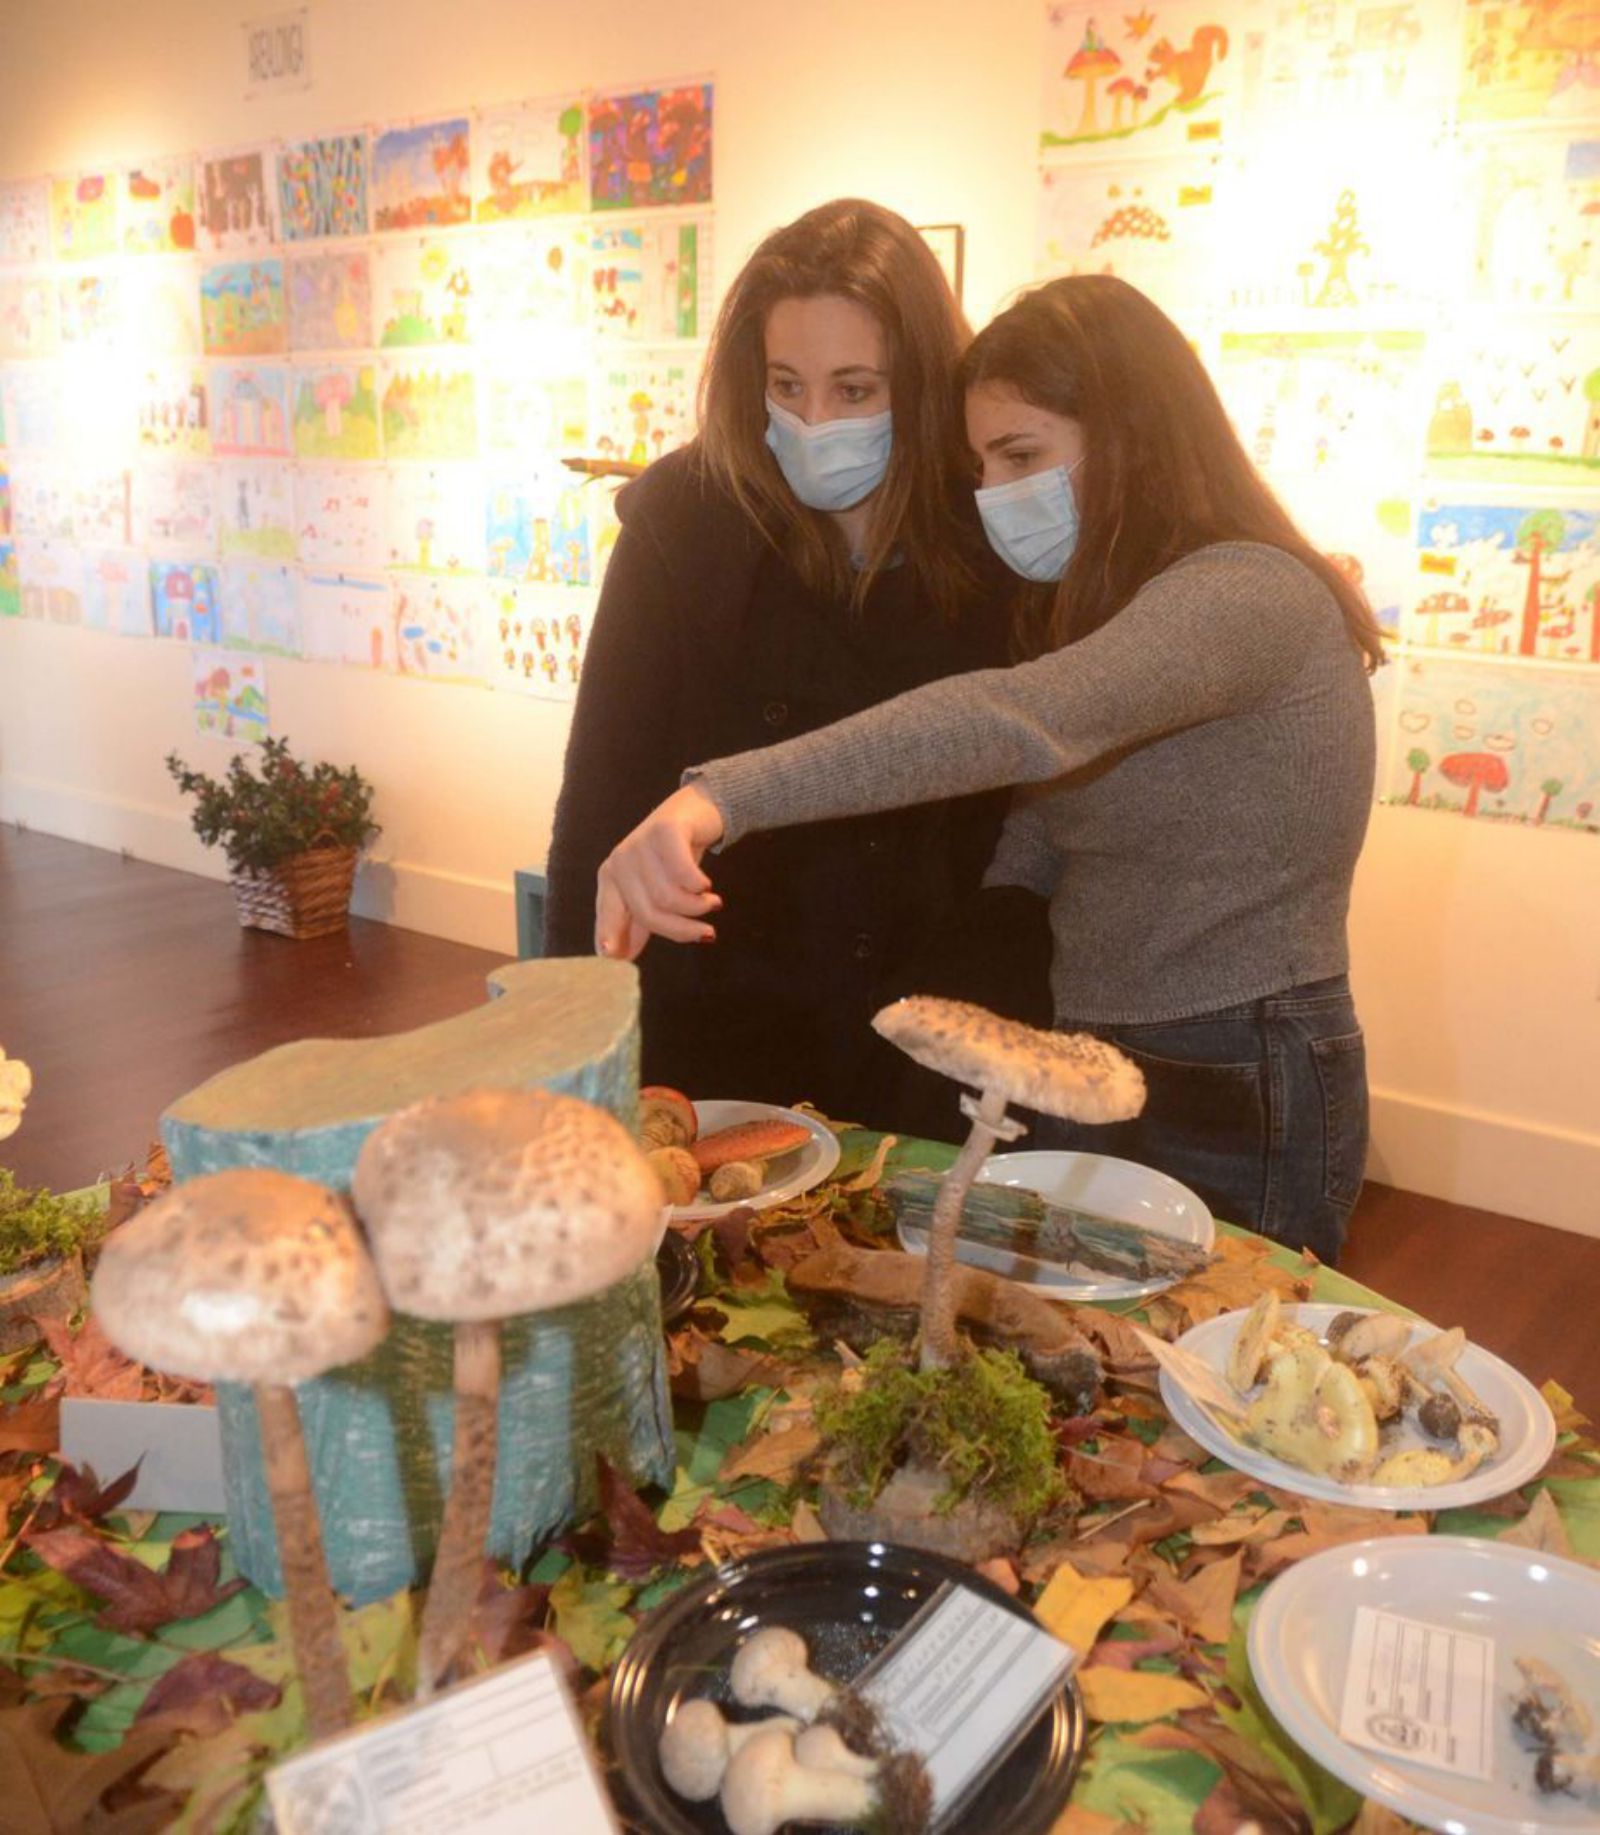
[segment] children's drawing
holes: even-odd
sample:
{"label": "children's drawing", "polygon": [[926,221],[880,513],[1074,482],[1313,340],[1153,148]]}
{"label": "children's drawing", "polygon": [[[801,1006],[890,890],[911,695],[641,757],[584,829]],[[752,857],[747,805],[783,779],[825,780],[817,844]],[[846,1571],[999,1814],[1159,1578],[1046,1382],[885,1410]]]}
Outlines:
{"label": "children's drawing", "polygon": [[61,625],[79,625],[83,618],[82,552],[73,543],[61,541],[30,541],[19,539],[16,546],[21,616]]}
{"label": "children's drawing", "polygon": [[206,456],[212,449],[210,404],[205,373],[199,365],[165,364],[146,370],[138,389],[137,424],[139,445],[145,452],[163,456]]}
{"label": "children's drawing", "polygon": [[61,443],[63,431],[61,378],[54,364],[32,364],[27,366],[9,365],[0,374],[0,390],[3,394],[5,430],[9,449],[18,452],[50,450]]}
{"label": "children's drawing", "polygon": [[374,227],[379,231],[415,229],[456,224],[470,221],[471,129],[468,119],[461,117],[390,130],[377,136],[373,151],[372,188]]}
{"label": "children's drawing", "polygon": [[316,466],[298,468],[294,479],[296,548],[303,565],[323,571],[359,571],[381,567],[386,561],[386,511],[387,483],[385,471],[371,466]]}
{"label": "children's drawing", "polygon": [[483,582],[471,579],[407,573],[392,577],[394,642],[382,665],[400,673],[436,680],[481,683],[486,679],[479,650]]}
{"label": "children's drawing", "polygon": [[94,350],[105,352],[117,347],[124,333],[124,319],[121,309],[121,277],[105,272],[85,271],[71,274],[58,283],[58,299],[62,347],[68,354]]}
{"label": "children's drawing", "polygon": [[475,119],[473,141],[473,188],[477,222],[494,223],[548,214],[579,213],[588,207],[582,164],[584,113],[581,98],[559,98],[513,104],[484,111]]}
{"label": "children's drawing", "polygon": [[293,438],[297,456],[308,459],[377,459],[381,450],[374,368],[369,364],[337,364],[295,369]]}
{"label": "children's drawing", "polygon": [[142,529],[144,541],[154,550],[180,550],[187,555],[209,556],[216,550],[217,524],[214,490],[217,472],[210,465],[191,462],[145,464],[136,481],[137,526]]}
{"label": "children's drawing", "polygon": [[232,357],[279,354],[287,349],[288,336],[283,262],[274,258],[214,265],[204,272],[201,283],[201,307],[204,351],[206,355]]}
{"label": "children's drawing", "polygon": [[0,617],[20,617],[22,612],[20,580],[15,543],[7,540],[0,540]]}
{"label": "children's drawing", "polygon": [[286,289],[288,298],[290,348],[297,351],[325,351],[368,348],[372,343],[372,286],[370,257],[366,249],[293,257],[287,265]]}
{"label": "children's drawing", "polygon": [[1600,327],[1591,320],[1514,319],[1499,314],[1465,319],[1454,331],[1431,340],[1432,409],[1425,428],[1429,471],[1445,478],[1504,480],[1518,485],[1593,482],[1600,476]]}
{"label": "children's drawing", "polygon": [[219,596],[222,642],[229,647],[297,656],[301,653],[300,620],[294,573],[287,566],[255,561],[233,561],[221,567]]}
{"label": "children's drawing", "polygon": [[216,252],[243,251],[262,248],[276,240],[269,154],[261,149],[233,155],[219,155],[201,160],[199,188],[200,217],[205,247]]}
{"label": "children's drawing", "polygon": [[1600,17],[1577,0],[1467,0],[1457,115],[1464,125],[1532,121],[1554,124],[1598,117],[1600,107]]}
{"label": "children's drawing", "polygon": [[216,645],[221,641],[218,570],[210,563],[153,561],[150,567],[151,595],[155,636]]}
{"label": "children's drawing", "polygon": [[288,370],[278,366],[230,367],[213,364],[211,371],[213,426],[213,452],[218,456],[253,457],[288,457],[291,443],[288,409]]}
{"label": "children's drawing", "polygon": [[373,668],[389,666],[397,643],[393,597],[389,581],[383,577],[308,570],[301,578],[302,651],[310,659]]}
{"label": "children's drawing", "polygon": [[7,465],[0,460],[0,540],[9,540],[14,534],[13,507],[11,476]]}
{"label": "children's drawing", "polygon": [[130,254],[168,254],[196,249],[196,199],[193,162],[185,156],[144,162],[125,170],[121,176],[121,213],[123,252]]}
{"label": "children's drawing", "polygon": [[281,148],[277,158],[277,180],[281,237],[287,242],[366,234],[368,224],[368,180],[370,149],[365,133],[316,138]]}
{"label": "children's drawing", "polygon": [[477,442],[474,378],[469,368],[440,359],[421,358],[410,360],[388,359],[383,362],[381,404],[384,453],[391,459],[462,459],[476,456]]}
{"label": "children's drawing", "polygon": [[533,455],[554,452],[579,454],[588,450],[588,386],[584,377],[552,378],[497,369],[480,378],[481,443],[485,455]]}
{"label": "children's drawing", "polygon": [[83,552],[81,579],[82,601],[82,623],[87,627],[115,635],[149,638],[152,634],[149,569],[141,552],[125,548],[120,550],[88,549]]}
{"label": "children's drawing", "polygon": [[118,254],[118,185],[115,173],[96,170],[50,181],[50,214],[52,251],[58,260],[93,259]]}
{"label": "children's drawing", "polygon": [[1445,503],[1427,505],[1418,516],[1413,586],[1406,624],[1406,639],[1414,647],[1600,667],[1600,541],[1595,510],[1570,506]]}
{"label": "children's drawing", "polygon": [[461,239],[419,238],[393,241],[380,246],[376,253],[374,283],[378,341],[384,348],[469,343],[472,337],[473,289],[468,247]]}
{"label": "children's drawing", "polygon": [[1104,158],[1217,150],[1232,130],[1240,87],[1240,53],[1218,15],[1229,10],[1199,0],[1154,0],[1134,8],[1052,4],[1048,6],[1041,147],[1047,159],[1087,153]]}
{"label": "children's drawing", "polygon": [[291,475],[282,465],[234,464],[217,467],[218,547],[224,557],[291,560],[295,558],[294,515]]}
{"label": "children's drawing", "polygon": [[265,664],[259,657],[244,656],[223,649],[196,648],[192,656],[191,671],[195,728],[200,735],[252,743],[261,743],[269,736],[269,712]]}
{"label": "children's drawing", "polygon": [[43,179],[0,181],[0,263],[33,263],[48,259],[50,254],[49,183]]}
{"label": "children's drawing", "polygon": [[591,553],[583,484],[570,473],[547,460],[511,475],[493,478],[488,486],[486,531],[489,575],[497,579],[577,586],[591,581]]}
{"label": "children's drawing", "polygon": [[575,697],[597,596],[593,590],[555,587],[496,579],[489,583],[486,593],[487,630],[482,648],[490,686],[540,698],[569,701]]}
{"label": "children's drawing", "polygon": [[687,443],[693,436],[698,363],[689,357],[641,353],[637,356],[618,356],[596,369],[597,391],[591,398],[591,455],[647,465],[663,453]]}
{"label": "children's drawing", "polygon": [[1450,0],[1321,0],[1314,6],[1294,0],[1268,0],[1250,11],[1240,37],[1241,114],[1258,146],[1269,150],[1307,125],[1340,128],[1382,115],[1397,123],[1432,121],[1441,115],[1454,81],[1453,55],[1458,16]]}
{"label": "children's drawing", "polygon": [[136,335],[138,352],[143,357],[194,356],[200,353],[199,266],[194,260],[169,258],[162,261],[136,264],[124,269],[119,278],[123,319],[128,335],[126,342],[131,349]]}
{"label": "children's drawing", "polygon": [[73,536],[81,544],[94,547],[125,548],[133,542],[132,472],[125,468],[102,466],[87,458],[73,467],[71,478]]}
{"label": "children's drawing", "polygon": [[588,119],[591,200],[593,209],[636,209],[642,206],[708,203],[712,196],[712,87],[711,83],[593,97],[589,100]]}
{"label": "children's drawing", "polygon": [[46,357],[56,354],[59,344],[59,326],[56,287],[49,279],[23,275],[14,277],[0,276],[0,360]]}
{"label": "children's drawing", "polygon": [[1392,640],[1400,635],[1403,610],[1409,599],[1415,565],[1414,545],[1415,509],[1408,495],[1377,496],[1370,478],[1345,490],[1331,490],[1326,479],[1296,478],[1279,493],[1301,530],[1365,595],[1384,635]]}
{"label": "children's drawing", "polygon": [[10,475],[10,531],[18,538],[26,542],[72,541],[75,535],[73,486],[70,468],[62,460],[36,459],[15,463]]}
{"label": "children's drawing", "polygon": [[476,316],[474,337],[484,360],[481,367],[486,381],[507,370],[551,376],[579,373],[587,366],[589,233],[579,225],[510,226],[477,237],[469,253]]}
{"label": "children's drawing", "polygon": [[395,466],[387,468],[386,564],[391,567],[450,574],[483,572],[486,561],[483,485],[474,468],[454,467]]}
{"label": "children's drawing", "polygon": [[710,221],[681,219],[665,222],[647,220],[632,224],[601,222],[593,230],[589,266],[594,323],[600,334],[652,343],[700,337],[709,328],[711,280]]}
{"label": "children's drawing", "polygon": [[1387,803],[1456,813],[1474,819],[1600,833],[1600,678],[1535,668],[1503,668],[1490,663],[1408,657],[1397,666],[1396,730],[1380,800]]}
{"label": "children's drawing", "polygon": [[1041,171],[1038,266],[1040,276],[1107,274],[1126,280],[1178,319],[1212,302],[1225,279],[1226,265],[1218,261],[1215,242],[1220,175],[1217,158],[1206,155],[1186,160],[1131,163],[1125,166],[1047,166]]}
{"label": "children's drawing", "polygon": [[1600,305],[1600,137],[1556,140],[1497,135],[1473,141],[1466,148],[1465,193],[1477,201],[1468,297],[1504,308],[1594,309]]}

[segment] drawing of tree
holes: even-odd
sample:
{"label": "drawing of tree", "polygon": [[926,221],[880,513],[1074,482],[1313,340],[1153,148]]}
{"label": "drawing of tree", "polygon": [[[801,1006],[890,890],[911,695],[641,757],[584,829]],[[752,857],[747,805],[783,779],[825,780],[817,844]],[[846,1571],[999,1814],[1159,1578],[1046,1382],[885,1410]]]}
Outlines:
{"label": "drawing of tree", "polygon": [[1563,787],[1563,780],[1551,777],[1543,781],[1540,786],[1541,798],[1533,819],[1535,825],[1542,825],[1551,802],[1554,797],[1559,794]]}
{"label": "drawing of tree", "polygon": [[1560,512],[1553,509],[1541,509],[1532,512],[1524,519],[1517,532],[1515,563],[1528,566],[1529,574],[1518,641],[1518,654],[1529,658],[1536,654],[1542,606],[1541,589],[1541,567],[1546,554],[1560,549],[1566,535],[1566,522]]}
{"label": "drawing of tree", "polygon": [[1320,307],[1355,306],[1359,301],[1348,274],[1350,262],[1358,254],[1370,253],[1370,248],[1358,229],[1356,193],[1347,189],[1339,194],[1332,219],[1323,240],[1313,245],[1314,251],[1328,261],[1328,270],[1314,304]]}
{"label": "drawing of tree", "polygon": [[1600,367],[1589,372],[1583,383],[1584,396],[1589,405],[1582,446],[1582,456],[1586,458],[1600,456]]}
{"label": "drawing of tree", "polygon": [[1431,762],[1430,755],[1422,748],[1413,748],[1407,753],[1406,766],[1413,774],[1410,790],[1405,802],[1411,806],[1419,804],[1422,779]]}

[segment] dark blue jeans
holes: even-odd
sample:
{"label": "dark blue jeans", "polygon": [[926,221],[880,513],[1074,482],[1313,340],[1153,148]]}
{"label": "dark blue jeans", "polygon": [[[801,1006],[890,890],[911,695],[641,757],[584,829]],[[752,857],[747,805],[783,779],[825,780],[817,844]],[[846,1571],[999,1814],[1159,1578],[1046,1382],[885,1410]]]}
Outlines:
{"label": "dark blue jeans", "polygon": [[1368,1132],[1368,1098],[1363,1040],[1345,975],[1300,986],[1246,1004],[1179,1021],[1108,1026],[1057,1020],[1057,1029],[1089,1032],[1114,1043],[1140,1066],[1147,1081],[1147,1105],[1138,1119],[1108,1126],[1091,1126],[1037,1117],[1033,1145],[1114,1155],[1159,1169],[1193,1189],[1218,1218],[1248,1226],[1292,1247],[1309,1247],[1325,1264],[1335,1262],[1362,1183]]}

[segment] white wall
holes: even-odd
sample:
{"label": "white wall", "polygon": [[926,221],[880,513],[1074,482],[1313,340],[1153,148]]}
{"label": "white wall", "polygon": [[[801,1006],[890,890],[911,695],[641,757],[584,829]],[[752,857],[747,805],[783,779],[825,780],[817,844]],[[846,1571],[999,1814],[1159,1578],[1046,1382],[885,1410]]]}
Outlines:
{"label": "white wall", "polygon": [[[311,6],[315,85],[309,93],[245,102],[239,24],[275,5],[153,0],[131,12],[106,0],[0,0],[0,176],[10,177],[428,114],[455,106],[710,72],[716,79],[716,261],[724,281],[765,230],[833,194],[866,193],[917,220],[967,225],[967,305],[979,323],[1031,272],[1040,7],[1035,0],[876,0],[722,0],[718,5],[465,0],[448,9],[411,0],[324,0]],[[1357,987],[1369,1033],[1376,1100],[1374,1175],[1414,1189],[1600,1234],[1600,842],[1380,808],[1357,883],[1353,928]],[[548,703],[276,659],[268,659],[273,725],[306,752],[354,761],[378,784],[386,833],[357,893],[359,910],[508,952],[514,940],[510,873],[544,856],[567,715]],[[0,817],[197,871],[221,873],[221,861],[199,848],[159,760],[174,746],[196,759],[223,750],[191,734],[187,649],[11,620],[0,624]]]}

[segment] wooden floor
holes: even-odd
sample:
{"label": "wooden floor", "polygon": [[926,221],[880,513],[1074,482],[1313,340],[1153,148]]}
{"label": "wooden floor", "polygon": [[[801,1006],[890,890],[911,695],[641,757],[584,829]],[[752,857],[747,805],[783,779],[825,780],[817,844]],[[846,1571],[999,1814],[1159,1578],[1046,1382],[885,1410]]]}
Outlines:
{"label": "wooden floor", "polygon": [[[36,1087],[21,1130],[0,1148],[0,1161],[25,1181],[69,1189],[142,1158],[166,1104],[227,1064],[306,1035],[352,1037],[404,1030],[461,1010],[483,998],[485,975],[502,957],[360,919],[345,934],[299,943],[238,927],[226,885],[0,825],[0,1046],[33,1066]],[[1537,1381],[1553,1376],[1600,1419],[1600,1240],[1369,1184],[1358,1207],[1342,1267],[1357,1279],[1445,1324],[1457,1324]]]}

